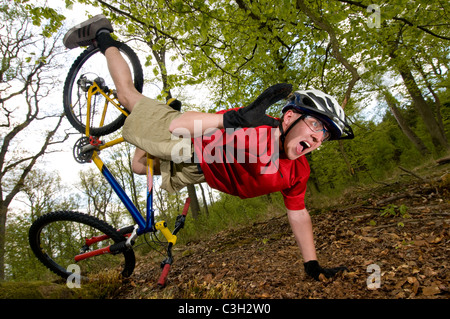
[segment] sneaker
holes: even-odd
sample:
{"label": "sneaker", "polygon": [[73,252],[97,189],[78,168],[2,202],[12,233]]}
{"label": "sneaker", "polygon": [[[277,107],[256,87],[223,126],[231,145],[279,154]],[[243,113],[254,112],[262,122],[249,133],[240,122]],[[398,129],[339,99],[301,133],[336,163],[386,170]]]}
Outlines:
{"label": "sneaker", "polygon": [[93,43],[93,40],[95,40],[96,35],[99,30],[104,29],[112,33],[113,32],[113,28],[110,22],[104,15],[100,14],[93,17],[73,27],[68,31],[64,37],[63,42],[66,48],[71,49],[81,46],[87,46]]}

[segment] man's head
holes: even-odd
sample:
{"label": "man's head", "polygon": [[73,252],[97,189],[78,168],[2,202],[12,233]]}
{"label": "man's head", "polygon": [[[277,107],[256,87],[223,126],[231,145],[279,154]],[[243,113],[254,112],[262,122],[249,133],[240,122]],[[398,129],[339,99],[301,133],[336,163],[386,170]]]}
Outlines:
{"label": "man's head", "polygon": [[348,124],[344,111],[333,97],[318,90],[308,90],[306,91],[298,91],[291,93],[286,104],[282,110],[283,114],[280,125],[281,136],[280,141],[288,158],[293,159],[297,158],[316,149],[326,140],[349,139],[354,137],[352,129]]}
{"label": "man's head", "polygon": [[322,143],[328,139],[330,134],[328,130],[321,121],[314,117],[309,115],[303,114],[295,110],[291,109],[284,113],[281,119],[281,125],[286,133],[284,136],[285,137],[282,145],[288,158],[293,160],[318,148]]}

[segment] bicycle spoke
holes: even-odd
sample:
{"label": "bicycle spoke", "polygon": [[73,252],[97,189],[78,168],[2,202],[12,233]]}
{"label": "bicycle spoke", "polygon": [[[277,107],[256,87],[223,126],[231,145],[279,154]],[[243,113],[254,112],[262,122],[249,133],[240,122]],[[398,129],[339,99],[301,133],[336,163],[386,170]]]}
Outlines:
{"label": "bicycle spoke", "polygon": [[31,248],[39,260],[52,271],[65,278],[71,275],[73,267],[79,270],[79,276],[93,278],[106,271],[114,271],[125,276],[129,276],[134,268],[135,259],[133,250],[114,250],[117,254],[105,253],[118,246],[124,248],[125,237],[106,223],[94,217],[81,213],[66,211],[61,211],[44,215],[35,221],[30,228],[29,237]]}
{"label": "bicycle spoke", "polygon": [[[89,247],[85,247],[85,238],[95,235],[100,235],[97,230],[89,226],[80,224],[75,222],[61,221],[52,223],[42,229],[41,234],[41,246],[48,256],[63,268],[67,270],[69,266],[75,264],[80,267],[81,275],[86,276],[100,272],[105,270],[105,268],[111,269],[115,269],[120,273],[121,269],[119,268],[122,262],[123,258],[109,254],[105,254],[86,259],[76,262],[74,257],[81,253],[106,248],[115,242],[110,239],[96,243]],[[66,240],[70,237],[70,241]]]}
{"label": "bicycle spoke", "polygon": [[[114,82],[109,73],[105,57],[98,49],[92,48],[87,48],[77,59],[72,66],[68,74],[64,87],[64,109],[67,117],[71,124],[79,131],[84,134],[86,131],[87,112],[89,112],[89,134],[95,136],[100,136],[109,134],[115,131],[122,126],[125,119],[125,116],[120,109],[110,103],[109,100],[117,100],[114,93],[115,87]],[[142,91],[143,80],[142,69],[139,60],[130,47],[124,45],[120,49],[123,57],[129,66],[133,77],[135,86],[138,91]],[[102,112],[107,105],[108,109],[107,112]],[[91,107],[88,107],[89,102]]]}

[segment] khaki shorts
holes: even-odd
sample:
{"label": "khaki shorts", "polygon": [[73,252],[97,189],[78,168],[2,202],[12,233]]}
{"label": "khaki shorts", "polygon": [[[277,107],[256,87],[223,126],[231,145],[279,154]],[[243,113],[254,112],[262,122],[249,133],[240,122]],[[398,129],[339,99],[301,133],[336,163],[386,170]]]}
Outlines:
{"label": "khaki shorts", "polygon": [[193,152],[191,139],[189,136],[184,138],[174,136],[169,130],[170,123],[182,114],[167,105],[158,101],[145,97],[136,103],[132,111],[126,120],[123,129],[123,136],[126,141],[160,159],[160,167],[162,179],[162,183],[161,187],[171,193],[177,192],[186,186],[192,184],[200,183],[205,181],[204,176],[199,170],[197,164],[193,162]]}

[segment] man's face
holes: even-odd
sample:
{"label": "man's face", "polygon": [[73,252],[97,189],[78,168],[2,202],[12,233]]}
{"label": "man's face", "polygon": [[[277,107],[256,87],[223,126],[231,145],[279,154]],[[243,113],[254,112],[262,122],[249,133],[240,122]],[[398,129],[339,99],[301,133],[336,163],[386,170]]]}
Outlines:
{"label": "man's face", "polygon": [[[305,120],[300,120],[288,133],[288,135],[286,136],[284,148],[286,155],[289,159],[294,160],[316,149],[321,145],[324,138],[324,132],[322,131],[315,132],[306,124]],[[301,115],[292,111],[292,110],[288,110],[284,115],[283,124],[283,128],[285,132]],[[310,120],[314,121],[316,119],[312,118]]]}

